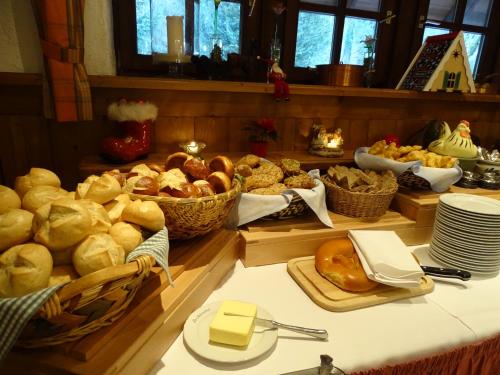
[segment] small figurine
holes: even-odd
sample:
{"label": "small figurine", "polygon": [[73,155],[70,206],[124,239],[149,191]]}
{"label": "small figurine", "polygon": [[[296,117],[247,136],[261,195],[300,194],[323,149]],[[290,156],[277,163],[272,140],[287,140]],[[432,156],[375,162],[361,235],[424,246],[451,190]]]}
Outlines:
{"label": "small figurine", "polygon": [[337,128],[333,133],[329,133],[324,126],[320,124],[314,123],[311,128],[311,136],[310,141],[309,152],[312,154],[318,155],[326,157],[338,156],[342,156],[344,152],[343,151],[342,146],[344,142],[341,134],[342,132],[341,128]]}
{"label": "small figurine", "polygon": [[463,119],[457,126],[455,130],[451,132],[448,124],[444,123],[443,133],[440,138],[430,143],[428,150],[438,154],[461,158],[473,158],[477,156],[477,149],[472,140],[470,134],[469,122]]}
{"label": "small figurine", "polygon": [[[281,69],[279,65],[275,60],[269,59],[262,59],[262,60],[268,64],[269,68],[268,77],[274,84],[274,97],[276,101],[284,100],[285,101],[289,101],[289,87],[287,82],[285,81],[286,77],[286,73]],[[256,59],[261,59],[259,55]]]}

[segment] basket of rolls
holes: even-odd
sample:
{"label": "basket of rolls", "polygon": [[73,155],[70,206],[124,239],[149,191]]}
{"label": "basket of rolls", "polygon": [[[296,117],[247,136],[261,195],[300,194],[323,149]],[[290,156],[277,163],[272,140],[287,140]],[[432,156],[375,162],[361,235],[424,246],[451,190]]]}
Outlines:
{"label": "basket of rolls", "polygon": [[[148,275],[156,260],[164,267],[168,269],[168,246],[163,213],[155,202],[130,201],[128,194],[123,194],[119,179],[110,174],[94,176],[78,186],[75,192],[69,192],[61,188],[59,177],[48,169],[32,168],[28,174],[16,178],[15,189],[0,185],[0,316],[5,330],[2,335],[22,347],[39,347],[56,345],[75,340],[113,322],[121,316]],[[0,346],[0,356],[5,353],[4,340]],[[155,247],[165,245],[161,251]],[[156,251],[162,254],[159,261]]]}
{"label": "basket of rolls", "polygon": [[126,176],[124,190],[133,201],[140,200],[157,203],[163,212],[166,226],[169,232],[169,239],[187,239],[206,234],[221,227],[232,208],[241,189],[240,181],[235,176],[233,162],[225,156],[216,156],[208,162],[183,152],[178,152],[168,156],[164,166],[139,164],[132,168]]}
{"label": "basket of rolls", "polygon": [[[298,188],[301,189],[313,189],[316,185],[314,179],[301,169],[299,161],[292,159],[282,159],[276,164],[252,154],[248,154],[241,158],[236,164],[236,173],[244,177],[242,192],[257,195],[279,195],[288,189]],[[308,211],[309,207],[300,195],[294,192],[291,200],[288,206],[274,213],[261,217],[264,219],[285,219],[302,215]]]}
{"label": "basket of rolls", "polygon": [[386,171],[379,173],[367,170],[363,171],[360,169],[337,165],[329,168],[326,175],[323,175],[321,178],[326,188],[326,201],[328,209],[334,212],[351,217],[372,218],[376,218],[382,216],[387,210],[398,188],[396,177],[391,171]]}

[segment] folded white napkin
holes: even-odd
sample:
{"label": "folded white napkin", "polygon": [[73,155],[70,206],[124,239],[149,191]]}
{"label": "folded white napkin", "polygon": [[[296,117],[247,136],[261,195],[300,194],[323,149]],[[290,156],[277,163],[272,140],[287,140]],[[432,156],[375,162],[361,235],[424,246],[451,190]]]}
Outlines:
{"label": "folded white napkin", "polygon": [[287,207],[293,199],[294,192],[300,196],[326,226],[333,227],[333,224],[329,216],[325,199],[325,188],[320,179],[319,169],[308,171],[308,174],[315,180],[316,186],[312,189],[305,189],[295,188],[284,190],[280,195],[262,195],[243,193],[225,223],[226,227],[234,227],[242,225],[279,211]]}
{"label": "folded white napkin", "polygon": [[359,257],[362,265],[369,279],[392,286],[405,288],[416,287],[420,286],[420,280],[424,273],[417,262],[407,250],[406,246],[397,235],[394,231],[349,230],[348,237],[350,238]]}

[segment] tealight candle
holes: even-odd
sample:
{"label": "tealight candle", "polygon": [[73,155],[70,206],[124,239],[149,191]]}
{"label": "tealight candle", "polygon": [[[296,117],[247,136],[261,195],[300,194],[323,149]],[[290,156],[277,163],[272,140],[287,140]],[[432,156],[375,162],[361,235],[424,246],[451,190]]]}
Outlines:
{"label": "tealight candle", "polygon": [[198,156],[201,152],[206,146],[206,144],[202,142],[198,142],[194,140],[193,140],[189,142],[181,143],[179,146],[188,154],[194,156]]}

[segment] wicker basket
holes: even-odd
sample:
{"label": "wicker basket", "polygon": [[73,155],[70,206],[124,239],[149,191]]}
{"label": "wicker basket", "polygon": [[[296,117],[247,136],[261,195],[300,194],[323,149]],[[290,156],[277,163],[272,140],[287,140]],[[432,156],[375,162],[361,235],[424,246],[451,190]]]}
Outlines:
{"label": "wicker basket", "polygon": [[423,178],[414,174],[414,173],[408,170],[399,175],[397,179],[399,185],[410,189],[417,190],[431,190],[431,186],[429,182]]}
{"label": "wicker basket", "polygon": [[181,198],[152,196],[129,193],[130,198],[134,200],[138,199],[156,201],[165,214],[165,224],[169,232],[169,240],[176,239],[187,239],[206,234],[213,230],[220,228],[233,207],[240,192],[241,188],[241,184],[239,180],[235,178],[232,184],[232,189],[227,192],[211,196],[196,198]]}
{"label": "wicker basket", "polygon": [[297,194],[294,193],[292,200],[289,205],[285,208],[279,211],[263,217],[263,219],[270,220],[274,220],[278,219],[278,220],[291,218],[303,215],[308,211],[309,207],[305,201]]}
{"label": "wicker basket", "polygon": [[327,176],[320,177],[326,188],[326,201],[328,209],[332,211],[349,217],[376,218],[382,216],[387,210],[398,188],[397,183],[392,190],[385,193],[375,193],[353,192],[343,189],[331,182]]}
{"label": "wicker basket", "polygon": [[16,343],[17,347],[33,348],[57,345],[73,341],[112,323],[123,314],[155,263],[155,259],[148,255],[143,255],[129,263],[106,268],[84,276],[65,285],[54,294],[28,323]]}

